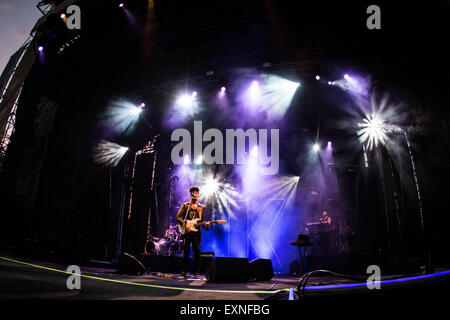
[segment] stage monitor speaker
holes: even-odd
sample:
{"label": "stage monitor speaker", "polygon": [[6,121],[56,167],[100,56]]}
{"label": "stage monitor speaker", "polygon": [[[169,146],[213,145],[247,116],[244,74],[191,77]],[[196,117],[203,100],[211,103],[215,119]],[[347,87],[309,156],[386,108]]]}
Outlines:
{"label": "stage monitor speaker", "polygon": [[144,265],[133,256],[125,252],[120,254],[118,261],[118,273],[132,275],[142,275],[146,273],[146,269],[145,269]]}
{"label": "stage monitor speaker", "polygon": [[249,278],[249,267],[248,258],[237,258],[215,257],[211,262],[208,267],[206,271],[206,275],[207,281],[214,282],[247,282]]}
{"label": "stage monitor speaker", "polygon": [[264,259],[259,258],[252,260],[249,264],[250,279],[252,280],[259,281],[270,281],[274,275],[272,263],[273,262],[269,259]]}

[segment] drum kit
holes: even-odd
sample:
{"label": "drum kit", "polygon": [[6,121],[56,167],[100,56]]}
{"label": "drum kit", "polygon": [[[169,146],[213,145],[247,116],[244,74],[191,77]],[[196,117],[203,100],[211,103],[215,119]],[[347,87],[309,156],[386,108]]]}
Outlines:
{"label": "drum kit", "polygon": [[183,247],[182,246],[183,240],[177,240],[177,237],[173,236],[170,236],[166,238],[160,238],[151,236],[150,240],[148,240],[145,246],[145,254],[149,255],[166,256],[181,256],[183,251]]}

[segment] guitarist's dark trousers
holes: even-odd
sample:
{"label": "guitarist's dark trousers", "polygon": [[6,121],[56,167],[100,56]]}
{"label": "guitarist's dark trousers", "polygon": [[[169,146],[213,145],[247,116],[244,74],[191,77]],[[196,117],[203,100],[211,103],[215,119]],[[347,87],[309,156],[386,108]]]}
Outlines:
{"label": "guitarist's dark trousers", "polygon": [[184,235],[184,272],[189,272],[189,262],[190,248],[191,242],[193,247],[194,267],[194,271],[195,273],[199,273],[200,269],[200,253],[201,235],[199,234],[193,234],[189,232]]}

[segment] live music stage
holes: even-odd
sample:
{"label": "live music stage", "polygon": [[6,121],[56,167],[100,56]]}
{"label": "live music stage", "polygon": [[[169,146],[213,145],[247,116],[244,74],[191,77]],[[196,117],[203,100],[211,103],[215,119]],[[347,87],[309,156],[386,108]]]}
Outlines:
{"label": "live music stage", "polygon": [[[202,275],[196,278],[184,278],[177,274],[149,272],[149,274],[137,276],[118,274],[117,269],[113,269],[94,267],[81,267],[83,290],[67,291],[65,285],[67,278],[72,274],[65,272],[67,266],[63,265],[21,258],[15,259],[2,256],[0,260],[0,279],[2,283],[0,294],[1,299],[51,299],[134,300],[150,299],[163,300],[279,300],[289,300],[289,289],[293,290],[299,286],[300,277],[292,276],[276,276],[269,281],[253,281],[238,283],[211,283]],[[450,271],[436,270],[436,274],[428,275],[412,274],[406,275],[398,274],[384,275],[381,280],[384,292],[368,291],[365,284],[357,281],[331,275],[317,275],[310,278],[304,289],[304,293],[306,301],[319,298],[357,299],[386,297],[403,299],[425,297],[439,299],[445,296],[444,290],[450,282]]]}
{"label": "live music stage", "polygon": [[12,55],[0,79],[0,299],[44,298],[51,299],[258,300],[262,301],[293,300],[309,301],[330,298],[440,298],[449,281],[450,257],[448,248],[450,171],[450,133],[448,48],[442,39],[448,39],[448,0],[420,6],[404,3],[313,4],[302,1],[162,1],[152,0],[116,1],[79,0],[43,1],[37,5],[43,14],[31,31],[30,38]]}

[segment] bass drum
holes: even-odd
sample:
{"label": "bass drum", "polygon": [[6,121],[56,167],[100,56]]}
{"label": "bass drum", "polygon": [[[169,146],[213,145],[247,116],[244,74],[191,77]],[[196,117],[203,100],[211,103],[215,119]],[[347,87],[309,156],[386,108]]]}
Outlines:
{"label": "bass drum", "polygon": [[156,253],[156,246],[154,241],[150,240],[148,240],[145,245],[144,252],[145,255],[155,255]]}
{"label": "bass drum", "polygon": [[148,240],[145,245],[144,254],[149,255],[164,255],[167,250],[166,247],[166,241],[165,239],[161,239],[157,241],[153,240]]}
{"label": "bass drum", "polygon": [[167,255],[168,251],[168,243],[167,239],[163,238],[159,240],[157,246],[155,243],[157,254],[158,255]]}

